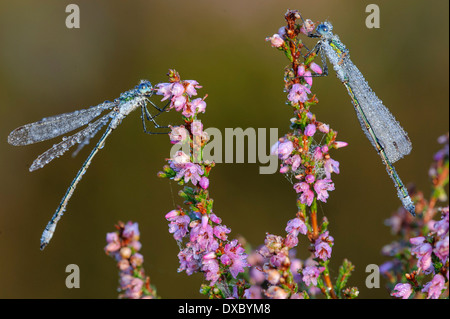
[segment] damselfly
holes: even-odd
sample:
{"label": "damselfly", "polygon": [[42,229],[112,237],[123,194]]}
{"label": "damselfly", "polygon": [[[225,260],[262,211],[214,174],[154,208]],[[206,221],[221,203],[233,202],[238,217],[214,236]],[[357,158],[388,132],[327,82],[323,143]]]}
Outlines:
{"label": "damselfly", "polygon": [[327,75],[326,61],[324,57],[325,55],[332,65],[338,77],[342,82],[346,88],[350,96],[363,131],[381,157],[389,175],[392,179],[397,189],[398,196],[402,202],[403,205],[414,217],[415,213],[415,207],[410,197],[406,188],[397,173],[392,163],[395,162],[411,152],[412,146],[411,142],[406,133],[390,112],[372,90],[357,67],[351,62],[349,51],[341,41],[338,36],[332,33],[332,26],[328,21],[317,26],[315,33],[309,34],[309,37],[319,38],[320,39],[313,50],[309,53],[320,53],[322,57],[322,61],[324,65],[324,74]]}
{"label": "damselfly", "polygon": [[[106,101],[90,108],[45,118],[37,122],[22,126],[12,131],[8,137],[8,142],[15,146],[32,144],[57,137],[86,125],[87,127],[69,137],[63,137],[61,142],[57,144],[36,158],[28,170],[33,171],[41,168],[54,159],[59,157],[76,144],[80,144],[74,155],[90,141],[105,125],[109,123],[106,130],[93,149],[74,178],[62,199],[55,213],[47,225],[42,235],[40,246],[42,251],[50,241],[59,221],[66,209],[67,204],[80,180],[85,173],[97,152],[103,148],[106,139],[121,123],[128,114],[140,107],[143,127],[145,132],[151,134],[162,134],[146,131],[145,119],[152,122],[156,128],[160,128],[154,118],[164,111],[167,107],[159,108],[148,99],[154,94],[155,90],[149,81],[143,80],[133,89],[125,92],[112,102]],[[148,102],[160,112],[152,116],[147,107]],[[106,110],[110,111],[95,121]]]}

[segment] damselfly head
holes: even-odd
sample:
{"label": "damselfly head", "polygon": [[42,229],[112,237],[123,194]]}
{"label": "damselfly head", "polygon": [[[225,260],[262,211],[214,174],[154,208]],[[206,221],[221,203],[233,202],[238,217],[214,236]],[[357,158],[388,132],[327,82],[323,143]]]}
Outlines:
{"label": "damselfly head", "polygon": [[316,32],[319,36],[326,37],[331,36],[333,27],[330,22],[325,22],[317,26],[316,31]]}
{"label": "damselfly head", "polygon": [[137,88],[140,93],[144,95],[148,95],[152,94],[153,90],[153,87],[149,81],[145,80],[141,80],[141,81]]}

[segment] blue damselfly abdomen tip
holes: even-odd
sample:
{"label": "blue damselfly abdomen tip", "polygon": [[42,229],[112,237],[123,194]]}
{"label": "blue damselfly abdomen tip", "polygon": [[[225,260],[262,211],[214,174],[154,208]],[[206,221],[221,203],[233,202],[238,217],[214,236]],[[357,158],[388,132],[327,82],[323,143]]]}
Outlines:
{"label": "blue damselfly abdomen tip", "polygon": [[411,205],[410,206],[406,208],[413,217],[417,216],[416,215],[415,211],[415,207],[413,204]]}
{"label": "blue damselfly abdomen tip", "polygon": [[402,203],[404,207],[411,215],[415,217],[416,215],[415,210],[415,206],[413,202],[412,201],[410,196],[408,196],[402,199]]}

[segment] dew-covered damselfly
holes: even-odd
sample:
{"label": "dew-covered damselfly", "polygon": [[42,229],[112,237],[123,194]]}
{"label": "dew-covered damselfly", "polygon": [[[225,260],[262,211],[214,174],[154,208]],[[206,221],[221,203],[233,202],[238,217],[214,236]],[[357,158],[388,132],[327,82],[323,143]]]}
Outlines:
{"label": "dew-covered damselfly", "polygon": [[[159,108],[148,99],[154,94],[155,89],[149,81],[143,80],[135,88],[123,93],[112,102],[106,101],[90,108],[45,118],[37,122],[24,125],[12,131],[8,137],[8,142],[12,145],[18,146],[31,144],[51,139],[62,135],[87,125],[87,127],[69,137],[63,137],[61,141],[36,158],[28,170],[33,171],[41,168],[54,159],[59,157],[76,144],[80,144],[74,154],[74,155],[90,141],[105,125],[109,123],[105,131],[85,161],[68,188],[55,213],[47,225],[42,235],[40,244],[41,250],[47,246],[53,235],[58,222],[65,211],[67,204],[80,180],[85,173],[97,152],[103,148],[106,139],[121,123],[126,116],[137,108],[141,108],[141,115],[144,132],[151,134],[162,134],[148,131],[146,130],[145,120],[151,121],[157,129],[161,127],[155,122],[155,117],[165,110],[165,108]],[[148,102],[159,111],[152,116],[147,107]],[[110,111],[96,120],[104,111]]]}
{"label": "dew-covered damselfly", "polygon": [[363,131],[381,157],[389,175],[392,179],[397,189],[398,196],[402,202],[403,206],[413,215],[415,215],[415,207],[409,195],[407,190],[392,164],[411,152],[412,146],[411,142],[407,134],[387,108],[383,104],[370,87],[360,71],[351,61],[349,51],[336,35],[332,31],[333,28],[330,22],[325,22],[317,26],[315,33],[310,33],[308,37],[319,38],[319,41],[309,54],[320,53],[322,57],[322,61],[324,65],[324,75],[327,74],[325,55],[332,65],[338,77],[346,88],[350,96]]}

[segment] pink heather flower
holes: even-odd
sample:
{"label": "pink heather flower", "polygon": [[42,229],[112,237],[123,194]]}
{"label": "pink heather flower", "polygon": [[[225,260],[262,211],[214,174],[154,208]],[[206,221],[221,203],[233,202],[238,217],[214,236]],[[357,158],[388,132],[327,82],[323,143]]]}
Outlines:
{"label": "pink heather flower", "polygon": [[296,281],[299,281],[301,277],[301,276],[299,273],[303,266],[302,265],[302,261],[299,259],[295,258],[291,258],[291,262],[290,269],[294,277],[295,282]]}
{"label": "pink heather flower", "polygon": [[314,199],[314,193],[310,190],[308,189],[307,191],[300,195],[300,200],[302,204],[307,204],[305,205],[311,206],[312,203]]}
{"label": "pink heather flower", "polygon": [[308,124],[305,129],[304,134],[305,135],[311,137],[315,134],[316,130],[316,126],[313,124]]}
{"label": "pink heather flower", "polygon": [[171,91],[172,84],[170,83],[160,83],[156,85],[157,89],[156,95],[163,95],[163,99],[161,101],[167,100],[167,99],[171,97],[172,94]]}
{"label": "pink heather flower", "polygon": [[303,64],[302,64],[298,67],[297,74],[300,77],[304,75],[306,71],[305,65]]}
{"label": "pink heather flower", "polygon": [[142,245],[138,240],[134,240],[129,243],[129,247],[134,249],[135,251],[139,251],[141,249]]}
{"label": "pink heather flower", "polygon": [[286,140],[282,142],[279,141],[271,147],[271,154],[274,155],[278,155],[279,159],[286,160],[290,155],[294,149],[293,143],[288,140]]}
{"label": "pink heather flower", "polygon": [[230,257],[229,256],[224,254],[224,256],[223,254],[220,258],[221,263],[226,266],[232,265],[231,264],[232,262]]}
{"label": "pink heather flower", "polygon": [[323,153],[328,153],[329,149],[327,145],[323,145],[325,146],[321,146],[323,147],[321,148]]}
{"label": "pink heather flower", "polygon": [[291,234],[287,234],[285,241],[284,240],[284,245],[289,248],[293,248],[293,247],[297,246],[298,242],[298,237]]}
{"label": "pink heather flower", "polygon": [[381,273],[386,275],[390,271],[394,269],[395,263],[392,261],[388,261],[380,265],[379,269]]}
{"label": "pink heather flower", "polygon": [[245,251],[238,242],[237,240],[232,240],[231,242],[225,245],[224,250],[224,255],[221,256],[221,262],[222,258],[229,264],[227,260],[231,261],[231,266],[228,268],[231,274],[235,279],[238,274],[245,271],[244,268],[250,266],[247,262],[247,256],[245,253]]}
{"label": "pink heather flower", "polygon": [[203,126],[201,122],[201,121],[196,120],[192,122],[191,127],[191,131],[193,135],[201,136],[203,131]]}
{"label": "pink heather flower", "polygon": [[300,233],[304,235],[307,233],[307,229],[306,225],[302,220],[298,218],[294,218],[287,223],[287,227],[285,229],[286,232],[293,235],[294,236],[298,236],[299,232]]}
{"label": "pink heather flower", "polygon": [[442,215],[441,220],[434,223],[433,228],[435,232],[436,232],[438,236],[442,236],[448,233],[449,231],[449,210],[448,206],[442,209]]}
{"label": "pink heather flower", "polygon": [[278,268],[285,263],[286,260],[288,256],[287,256],[285,251],[281,251],[276,254],[270,257],[270,263],[273,267]]}
{"label": "pink heather flower", "polygon": [[271,37],[266,38],[266,41],[270,41],[272,47],[280,47],[284,44],[284,40],[282,38],[279,34],[275,34]]}
{"label": "pink heather flower", "polygon": [[305,181],[310,184],[314,182],[315,181],[315,177],[312,175],[308,174],[307,176],[306,174]]}
{"label": "pink heather flower", "polygon": [[315,160],[319,160],[323,159],[323,153],[321,147],[316,147],[314,150],[314,155],[313,155]]}
{"label": "pink heather flower", "polygon": [[434,269],[431,256],[432,252],[432,246],[428,243],[426,241],[425,237],[419,236],[421,237],[410,238],[410,242],[413,246],[410,252],[417,257],[418,261],[417,266],[423,270],[425,274],[431,273]]}
{"label": "pink heather flower", "polygon": [[275,269],[269,269],[267,272],[267,280],[270,284],[274,285],[278,284],[279,281],[281,277],[281,275],[279,271]]}
{"label": "pink heather flower", "polygon": [[322,74],[323,72],[321,67],[317,64],[313,62],[312,62],[309,67],[314,73],[318,74]]}
{"label": "pink heather flower", "polygon": [[327,231],[323,232],[323,233],[319,235],[318,240],[330,242],[332,245],[334,241],[334,238],[333,237],[329,235],[329,231]]}
{"label": "pink heather flower", "polygon": [[434,250],[433,251],[438,258],[445,264],[445,263],[449,256],[449,236],[446,236],[446,237],[438,241]]}
{"label": "pink heather flower", "polygon": [[395,286],[391,295],[392,296],[404,299],[408,299],[410,295],[411,295],[413,291],[411,285],[407,283],[400,283]]}
{"label": "pink heather flower", "polygon": [[292,170],[295,171],[298,169],[301,163],[301,159],[299,155],[297,154],[293,156],[292,155],[291,160]]}
{"label": "pink heather flower", "polygon": [[[266,234],[266,236],[264,242],[264,246],[261,248],[260,253],[264,256],[267,257],[272,254],[277,253],[280,251],[283,245],[283,237],[274,235],[272,234]],[[261,250],[265,249],[266,247],[267,251],[267,254],[263,252],[261,252]]]}
{"label": "pink heather flower", "polygon": [[130,258],[130,262],[132,266],[136,268],[137,267],[142,266],[144,259],[143,255],[139,253],[134,253]]}
{"label": "pink heather flower", "polygon": [[211,221],[217,224],[221,224],[222,221],[220,217],[219,217],[213,213],[211,213],[209,217]]}
{"label": "pink heather flower", "polygon": [[230,229],[223,225],[216,225],[218,226],[214,226],[213,231],[214,235],[218,238],[224,241],[227,240],[227,234],[231,232],[231,229]]}
{"label": "pink heather flower", "polygon": [[175,240],[180,241],[183,239],[188,232],[188,226],[190,222],[190,219],[188,215],[178,215],[177,217],[173,218],[169,225],[169,233],[173,234]]}
{"label": "pink heather flower", "polygon": [[324,261],[330,258],[331,258],[331,254],[332,250],[331,246],[334,244],[334,239],[331,235],[330,237],[328,231],[322,233],[316,240],[314,244],[315,246],[315,254],[316,258],[320,258]]}
{"label": "pink heather flower", "polygon": [[257,285],[252,285],[250,288],[246,289],[244,293],[244,297],[247,299],[262,299],[262,293],[261,288]]}
{"label": "pink heather flower", "polygon": [[335,142],[334,142],[333,146],[337,149],[342,148],[348,146],[348,143],[346,142],[341,141],[337,141]]}
{"label": "pink heather flower", "polygon": [[326,202],[327,198],[329,197],[328,192],[334,190],[334,184],[331,179],[321,179],[323,180],[318,180],[314,185],[314,189],[317,194],[317,199],[323,202]]}
{"label": "pink heather flower", "polygon": [[122,237],[127,238],[133,238],[134,240],[138,240],[140,235],[140,233],[138,227],[138,223],[136,222],[137,223],[128,222],[125,226],[123,231],[122,233]]}
{"label": "pink heather flower", "polygon": [[171,210],[170,212],[165,215],[165,219],[169,221],[173,221],[174,220],[179,216],[181,215],[181,212],[178,210]]}
{"label": "pink heather flower", "polygon": [[193,80],[185,80],[184,83],[187,83],[186,89],[186,93],[190,96],[194,96],[198,94],[197,93],[196,88],[202,88],[197,81]]}
{"label": "pink heather flower", "polygon": [[184,167],[187,163],[190,163],[190,157],[187,155],[182,151],[177,151],[174,155],[172,159],[170,159],[170,167],[176,171],[178,171]]}
{"label": "pink heather flower", "polygon": [[445,279],[442,275],[438,274],[436,275],[435,275],[431,281],[424,285],[424,288],[420,291],[428,293],[428,295],[427,299],[437,299],[441,296],[442,290],[446,289],[445,283]]}
{"label": "pink heather flower", "polygon": [[213,234],[213,228],[208,224],[204,225],[200,223],[191,229],[190,236],[190,242],[196,244],[199,249],[207,251],[215,251],[219,246],[219,245]]}
{"label": "pink heather flower", "polygon": [[217,256],[215,252],[210,252],[204,255],[203,256],[203,260],[206,260],[215,259]]}
{"label": "pink heather flower", "polygon": [[329,133],[329,125],[327,124],[322,123],[318,126],[318,130],[323,133],[325,134]]}
{"label": "pink heather flower", "polygon": [[206,109],[206,103],[203,99],[199,98],[195,99],[191,102],[191,107],[193,112],[196,113],[204,113]]}
{"label": "pink heather flower", "polygon": [[205,255],[202,262],[202,269],[205,273],[205,276],[206,280],[210,281],[210,286],[213,286],[217,281],[220,277],[220,270],[218,260],[215,258],[210,258]]}
{"label": "pink heather flower", "polygon": [[121,247],[118,233],[116,232],[110,232],[112,233],[107,233],[106,238],[107,244],[105,248],[105,250],[108,254],[108,252],[113,252],[118,251]]}
{"label": "pink heather flower", "polygon": [[130,283],[130,287],[128,288],[132,291],[130,292],[140,292],[142,288],[144,283],[142,279],[138,278],[133,278]]}
{"label": "pink heather flower", "polygon": [[121,286],[121,289],[125,291],[125,297],[127,298],[136,299],[140,298],[141,294],[142,294],[141,290],[144,284],[143,280],[129,275],[126,275],[121,278],[120,282]]}
{"label": "pink heather flower", "polygon": [[132,251],[130,247],[126,247],[126,246],[121,248],[119,253],[120,253],[121,258],[126,259],[130,258],[130,257],[132,253]]}
{"label": "pink heather flower", "polygon": [[280,27],[278,31],[278,35],[282,37],[286,34],[286,29],[283,25],[282,27]]}
{"label": "pink heather flower", "polygon": [[272,299],[287,299],[289,295],[290,294],[283,289],[283,288],[276,286],[271,286],[265,291],[265,295],[269,298]]}
{"label": "pink heather flower", "polygon": [[280,171],[278,171],[282,174],[284,174],[288,172],[289,170],[289,166],[285,165],[287,166],[281,166]]}
{"label": "pink heather flower", "polygon": [[441,135],[437,140],[439,144],[444,144],[444,148],[438,151],[434,156],[434,160],[437,161],[449,156],[449,137],[448,132],[447,134]]}
{"label": "pink heather flower", "polygon": [[444,134],[444,135],[439,136],[437,140],[439,144],[448,144],[449,142],[449,136],[448,134]]}
{"label": "pink heather flower", "polygon": [[308,85],[311,87],[313,82],[312,77],[312,75],[310,71],[308,70],[306,70],[305,65],[304,66],[303,64],[298,67],[297,75],[300,77],[303,77]]}
{"label": "pink heather flower", "polygon": [[131,266],[129,261],[126,259],[122,259],[117,262],[117,266],[120,271],[127,271],[130,267]]}
{"label": "pink heather flower", "polygon": [[330,158],[329,158],[325,160],[324,167],[326,176],[329,180],[331,177],[331,173],[335,173],[338,174],[340,173],[339,168],[339,162],[334,160]]}
{"label": "pink heather flower", "polygon": [[292,86],[292,87],[288,95],[288,100],[292,102],[293,104],[297,104],[298,102],[302,102],[302,103],[308,100],[308,98],[307,94],[309,94],[312,92],[305,86],[297,83]]}
{"label": "pink heather flower", "polygon": [[301,26],[300,31],[302,33],[306,35],[308,35],[315,30],[314,29],[315,26],[311,19],[306,19],[303,25]]}
{"label": "pink heather flower", "polygon": [[187,98],[183,95],[179,95],[181,96],[175,96],[172,98],[172,102],[171,107],[176,108],[174,109],[178,112],[185,108],[185,107],[187,104]]}
{"label": "pink heather flower", "polygon": [[171,90],[171,92],[174,97],[178,97],[182,95],[185,91],[185,90],[184,86],[180,83],[179,82],[175,82],[172,87]]}
{"label": "pink heather flower", "polygon": [[[268,247],[266,243],[264,247],[263,245],[258,251],[258,254],[265,258],[269,258],[272,254],[271,248]],[[266,240],[267,242],[267,238],[266,236]],[[283,240],[282,238],[281,240]]]}
{"label": "pink heather flower", "polygon": [[171,127],[171,131],[169,134],[170,141],[172,144],[176,144],[185,142],[188,136],[188,131],[183,127],[185,126],[178,126],[174,127]]}
{"label": "pink heather flower", "polygon": [[179,171],[176,175],[174,179],[176,181],[181,180],[179,179],[184,178],[184,182],[186,183],[190,181],[191,181],[193,185],[197,185],[197,184],[200,180],[203,173],[203,169],[200,165],[192,163],[186,163]]}
{"label": "pink heather flower", "polygon": [[190,275],[198,271],[200,267],[200,262],[198,259],[198,255],[194,253],[191,247],[189,246],[183,250],[178,253],[178,257],[180,262],[180,267],[178,268],[178,272],[186,271],[186,275]]}
{"label": "pink heather flower", "polygon": [[310,286],[312,284],[317,287],[317,280],[320,275],[325,269],[325,267],[321,267],[309,266],[303,269],[302,274],[303,275],[302,279],[306,286]]}
{"label": "pink heather flower", "polygon": [[302,204],[306,204],[310,207],[314,199],[314,194],[312,190],[310,188],[308,184],[304,182],[299,182],[301,183],[297,183],[293,186],[297,193],[301,193],[300,198],[300,200]]}
{"label": "pink heather flower", "polygon": [[201,187],[206,190],[209,186],[209,179],[207,177],[203,176],[200,179],[199,183],[200,187]]}
{"label": "pink heather flower", "polygon": [[315,245],[315,254],[316,258],[319,258],[323,260],[324,261],[330,258],[331,258],[331,254],[332,250],[329,244],[325,242],[319,242],[319,243]]}
{"label": "pink heather flower", "polygon": [[402,210],[398,210],[398,212],[394,214],[388,219],[385,220],[385,225],[391,227],[391,232],[392,234],[396,234],[400,231],[403,224],[403,221],[404,217],[402,216],[404,211]]}
{"label": "pink heather flower", "polygon": [[309,190],[309,185],[307,183],[303,182],[300,182],[293,185],[294,190],[298,193],[303,192],[304,192],[308,190]]}
{"label": "pink heather flower", "polygon": [[205,228],[209,225],[209,216],[207,214],[203,214],[205,215],[202,215],[201,220],[201,225],[204,229]]}

